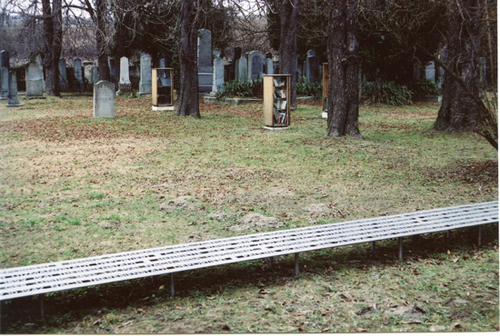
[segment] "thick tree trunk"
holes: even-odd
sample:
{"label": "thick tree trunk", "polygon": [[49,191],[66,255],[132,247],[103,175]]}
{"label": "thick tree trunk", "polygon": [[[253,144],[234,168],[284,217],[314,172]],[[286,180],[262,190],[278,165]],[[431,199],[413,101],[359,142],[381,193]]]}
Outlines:
{"label": "thick tree trunk", "polygon": [[[475,96],[479,96],[479,57],[478,53],[480,45],[481,29],[480,20],[481,8],[479,0],[457,0],[450,3],[451,19],[449,32],[446,43],[446,67],[452,72],[459,75],[465,84]],[[444,74],[443,95],[442,103],[434,126],[434,130],[452,132],[471,131],[477,126],[479,118],[478,111],[472,98],[466,93],[464,89],[448,71]]]}
{"label": "thick tree trunk", "polygon": [[99,68],[98,76],[99,80],[103,80],[110,81],[110,71],[108,61],[108,54],[106,44],[106,0],[95,0],[96,10],[96,19],[97,23],[96,40],[96,45],[98,53],[98,70]]}
{"label": "thick tree trunk", "polygon": [[328,92],[328,113],[327,130],[326,135],[337,137],[345,135],[351,135],[357,137],[361,137],[358,121],[359,111],[359,88],[358,84],[359,70],[359,58],[358,53],[359,49],[357,25],[357,16],[356,12],[357,0],[329,0],[328,46],[329,83]]}
{"label": "thick tree trunk", "polygon": [[179,39],[178,43],[180,70],[180,92],[178,110],[178,115],[185,116],[192,116],[197,118],[201,117],[199,110],[199,92],[197,57],[197,39],[198,35],[197,22],[197,14],[198,0],[183,0],[179,20]]}
{"label": "thick tree trunk", "polygon": [[279,68],[281,74],[291,74],[291,90],[290,105],[293,109],[297,106],[296,87],[297,78],[296,74],[297,70],[297,39],[296,35],[297,25],[297,20],[300,9],[301,0],[282,0],[279,13],[280,19],[280,29],[281,27],[279,56],[280,62]]}
{"label": "thick tree trunk", "polygon": [[52,7],[49,0],[42,0],[42,9],[44,18],[43,25],[43,29],[44,49],[42,55],[42,61],[45,69],[46,85],[46,94],[54,96],[60,96],[59,61],[62,49],[62,11],[61,0],[52,0]]}

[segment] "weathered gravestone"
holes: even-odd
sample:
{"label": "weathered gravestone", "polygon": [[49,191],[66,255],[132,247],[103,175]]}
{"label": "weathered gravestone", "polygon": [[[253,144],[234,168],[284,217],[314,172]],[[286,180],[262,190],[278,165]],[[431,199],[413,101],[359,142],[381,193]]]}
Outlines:
{"label": "weathered gravestone", "polygon": [[199,90],[201,92],[209,92],[212,90],[213,80],[212,56],[211,37],[211,31],[206,29],[202,29],[199,31],[198,44],[198,68]]}
{"label": "weathered gravestone", "polygon": [[131,92],[132,88],[132,87],[129,74],[129,61],[127,57],[122,57],[120,60],[120,71],[119,88],[119,92]]}
{"label": "weathered gravestone", "polygon": [[98,72],[98,68],[97,66],[93,66],[91,67],[92,79],[92,84],[94,85],[99,81]]}
{"label": "weathered gravestone", "polygon": [[152,92],[152,79],[151,60],[151,56],[147,54],[143,54],[140,59],[140,75],[139,90],[138,95],[151,94]]}
{"label": "weathered gravestone", "polygon": [[80,58],[75,58],[73,61],[74,74],[76,81],[76,87],[77,91],[83,91],[84,87],[83,76],[82,66],[82,62]]}
{"label": "weathered gravestone", "polygon": [[311,83],[320,81],[320,61],[319,56],[318,58],[313,50],[309,50],[307,53],[307,57],[305,63],[304,62],[303,74],[306,79],[306,82],[310,82]]}
{"label": "weathered gravestone", "polygon": [[243,81],[247,81],[248,79],[247,63],[247,59],[244,55],[239,59],[238,64],[238,80]]}
{"label": "weathered gravestone", "polygon": [[9,87],[8,102],[6,106],[7,107],[19,107],[23,105],[21,104],[20,103],[18,94],[17,77],[16,72],[12,70],[9,74]]}
{"label": "weathered gravestone", "polygon": [[66,62],[64,58],[61,58],[59,61],[59,69],[60,89],[63,91],[67,91],[69,87],[69,85],[66,68]]}
{"label": "weathered gravestone", "polygon": [[8,99],[9,87],[9,69],[6,67],[2,67],[1,70],[1,80],[0,87],[1,85],[0,92],[0,100],[6,100]]}
{"label": "weathered gravestone", "polygon": [[427,80],[434,81],[436,80],[436,74],[434,61],[431,61],[425,68],[425,77]]}
{"label": "weathered gravestone", "polygon": [[264,64],[266,74],[274,74],[274,63],[272,58],[272,54],[273,53],[269,52],[267,54],[266,52]]}
{"label": "weathered gravestone", "polygon": [[220,50],[219,52],[215,54],[217,55],[215,59],[214,60],[214,67],[213,84],[212,93],[218,93],[219,91],[223,91],[224,87],[223,88],[224,82],[224,67],[225,63],[224,61],[220,56]]}
{"label": "weathered gravestone", "polygon": [[237,79],[237,74],[236,76],[237,68],[237,62],[241,57],[241,47],[234,47],[233,50],[233,54],[232,61],[230,67],[229,80],[233,80]]}
{"label": "weathered gravestone", "polygon": [[94,91],[93,104],[94,108],[93,113],[94,118],[114,118],[115,106],[115,84],[107,81],[102,80],[94,84]]}
{"label": "weathered gravestone", "polygon": [[257,80],[262,78],[263,70],[263,56],[261,52],[259,51],[251,51],[248,55],[248,81],[252,81]]}
{"label": "weathered gravestone", "polygon": [[43,74],[39,66],[32,62],[28,67],[26,75],[26,95],[28,99],[43,98],[43,91],[44,93],[43,86],[44,86],[43,81]]}

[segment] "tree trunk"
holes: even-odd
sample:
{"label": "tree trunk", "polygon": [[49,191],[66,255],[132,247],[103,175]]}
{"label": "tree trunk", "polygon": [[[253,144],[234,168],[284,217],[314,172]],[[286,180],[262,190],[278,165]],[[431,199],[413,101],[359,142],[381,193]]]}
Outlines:
{"label": "tree trunk", "polygon": [[183,0],[179,20],[179,39],[178,43],[180,70],[180,92],[178,110],[178,115],[183,116],[192,116],[197,118],[201,117],[199,110],[199,92],[197,57],[197,39],[198,35],[197,22],[197,9],[199,4],[197,0]]}
{"label": "tree trunk", "polygon": [[281,28],[279,54],[280,64],[279,66],[281,74],[291,74],[291,89],[290,106],[294,109],[297,105],[296,89],[297,75],[296,76],[297,68],[297,38],[296,34],[297,26],[297,20],[300,9],[301,0],[283,0],[281,4],[279,13],[280,19],[280,30]]}
{"label": "tree trunk", "polygon": [[[445,64],[448,69],[459,76],[475,96],[479,96],[479,52],[481,32],[480,18],[481,8],[479,0],[458,0],[450,3],[450,27],[446,42],[446,55]],[[473,100],[453,76],[447,71],[444,76],[442,103],[434,126],[434,130],[453,132],[472,131],[478,123],[479,115]]]}
{"label": "tree trunk", "polygon": [[110,81],[110,71],[108,61],[108,55],[106,43],[106,0],[95,0],[96,10],[96,24],[97,28],[96,35],[96,48],[98,52],[98,76],[99,80],[103,80]]}
{"label": "tree trunk", "polygon": [[43,65],[45,69],[46,81],[46,94],[54,96],[60,96],[59,60],[61,55],[62,47],[62,4],[61,0],[53,0],[51,7],[50,0],[42,0],[43,22],[43,35],[44,43],[42,57]]}
{"label": "tree trunk", "polygon": [[358,85],[359,75],[359,61],[358,50],[359,52],[357,21],[357,0],[329,0],[328,47],[329,84],[328,91],[328,113],[327,130],[326,135],[331,136],[338,137],[346,135],[351,135],[357,137],[361,137],[358,121],[359,111],[359,89]]}

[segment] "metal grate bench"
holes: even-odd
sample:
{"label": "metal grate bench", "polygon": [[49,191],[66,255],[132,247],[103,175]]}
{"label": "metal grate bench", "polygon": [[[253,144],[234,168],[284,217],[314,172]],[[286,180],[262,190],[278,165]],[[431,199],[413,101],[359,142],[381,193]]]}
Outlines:
{"label": "metal grate bench", "polygon": [[173,274],[177,272],[283,255],[295,253],[295,271],[298,276],[298,257],[300,252],[399,238],[399,257],[402,258],[402,237],[449,230],[498,222],[498,201],[483,203],[445,208],[368,219],[257,234],[155,248],[65,261],[54,262],[30,266],[10,268],[0,270],[0,301],[34,295],[164,274],[172,274],[172,297],[174,293],[173,282]]}

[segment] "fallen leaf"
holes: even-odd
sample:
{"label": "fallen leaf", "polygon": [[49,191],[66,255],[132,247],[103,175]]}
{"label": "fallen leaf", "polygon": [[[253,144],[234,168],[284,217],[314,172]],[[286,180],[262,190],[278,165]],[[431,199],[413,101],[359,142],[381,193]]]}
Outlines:
{"label": "fallen leaf", "polygon": [[355,330],[358,332],[366,332],[369,330],[367,329],[359,328]]}
{"label": "fallen leaf", "polygon": [[461,328],[461,324],[460,323],[456,323],[454,324],[450,327],[449,331],[452,331],[457,328]]}

